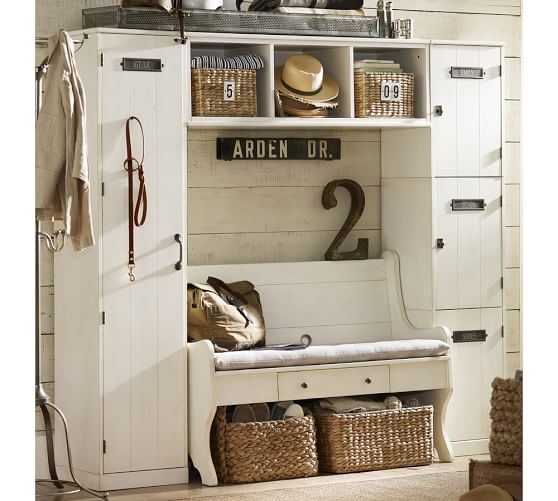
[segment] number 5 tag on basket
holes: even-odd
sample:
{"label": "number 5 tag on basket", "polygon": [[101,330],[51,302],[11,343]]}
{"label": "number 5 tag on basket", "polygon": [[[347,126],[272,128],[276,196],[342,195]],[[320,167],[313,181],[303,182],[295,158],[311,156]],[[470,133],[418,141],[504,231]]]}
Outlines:
{"label": "number 5 tag on basket", "polygon": [[247,349],[257,346],[263,346],[265,342],[265,325],[262,307],[259,295],[250,281],[240,281],[227,284],[214,277],[207,277],[207,284],[188,283],[188,340],[196,341],[207,339],[213,342],[216,351],[230,351]]}

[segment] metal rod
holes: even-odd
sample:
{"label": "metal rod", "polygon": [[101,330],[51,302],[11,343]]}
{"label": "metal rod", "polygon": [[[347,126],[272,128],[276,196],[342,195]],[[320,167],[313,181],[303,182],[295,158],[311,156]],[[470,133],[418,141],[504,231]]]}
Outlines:
{"label": "metal rod", "polygon": [[[35,44],[38,45],[42,46],[46,48],[48,45],[49,37],[37,37],[36,35],[35,40]],[[83,35],[83,39],[79,40],[73,40],[74,44],[82,44],[87,39],[91,36],[87,33]]]}
{"label": "metal rod", "polygon": [[[64,484],[73,485],[84,491],[89,493],[94,496],[105,500],[109,498],[109,492],[105,492],[87,488],[80,484],[76,478],[74,472],[70,447],[68,429],[67,421],[64,415],[58,407],[51,403],[45,404],[54,410],[59,416],[63,423],[66,442],[69,472],[72,479],[71,481],[62,480],[54,481],[56,480],[42,479],[36,480],[36,483],[54,483],[59,482]],[[58,496],[71,493],[69,492],[52,494],[53,496],[57,495]],[[74,493],[75,491],[70,492]]]}

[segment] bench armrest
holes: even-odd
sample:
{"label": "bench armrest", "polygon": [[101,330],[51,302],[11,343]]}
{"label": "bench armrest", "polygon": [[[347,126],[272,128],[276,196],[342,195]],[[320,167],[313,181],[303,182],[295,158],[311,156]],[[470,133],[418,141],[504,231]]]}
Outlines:
{"label": "bench armrest", "polygon": [[430,328],[415,328],[408,319],[406,312],[401,288],[399,255],[393,251],[383,251],[382,256],[385,262],[386,273],[391,321],[392,325],[393,339],[435,339],[440,340],[449,344],[451,334],[448,328],[443,326],[439,326]]}

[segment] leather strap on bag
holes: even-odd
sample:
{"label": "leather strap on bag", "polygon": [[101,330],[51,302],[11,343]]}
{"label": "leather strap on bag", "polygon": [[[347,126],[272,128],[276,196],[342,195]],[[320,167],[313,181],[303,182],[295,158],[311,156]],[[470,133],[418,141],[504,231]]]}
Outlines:
{"label": "leather strap on bag", "polygon": [[[131,116],[126,122],[126,141],[127,157],[124,163],[124,168],[128,173],[128,215],[129,237],[128,268],[128,273],[130,281],[135,281],[134,271],[135,266],[134,245],[134,226],[139,227],[143,225],[146,219],[147,211],[147,195],[145,183],[143,166],[145,142],[143,128],[140,120],[136,116]],[[142,155],[140,162],[133,156],[132,151],[130,131],[130,121],[135,120],[139,125],[142,137]],[[133,173],[137,170],[139,182],[137,200],[134,207]]]}

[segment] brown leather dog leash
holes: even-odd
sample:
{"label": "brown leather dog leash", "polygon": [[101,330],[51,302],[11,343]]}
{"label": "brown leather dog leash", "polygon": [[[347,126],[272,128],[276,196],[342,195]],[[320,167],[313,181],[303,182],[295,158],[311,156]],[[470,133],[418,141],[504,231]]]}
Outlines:
{"label": "brown leather dog leash", "polygon": [[[136,116],[131,116],[126,122],[126,139],[127,157],[124,163],[124,168],[128,173],[128,208],[129,238],[128,269],[129,280],[134,282],[135,278],[133,271],[135,267],[134,248],[134,226],[139,227],[143,225],[146,219],[147,209],[147,195],[145,183],[143,166],[145,145],[143,128],[140,120]],[[140,162],[132,155],[132,149],[130,135],[130,121],[135,120],[139,125],[142,136],[142,155]],[[138,172],[139,186],[137,200],[134,209],[133,174],[136,170]],[[141,207],[141,218],[139,218],[140,209]]]}

